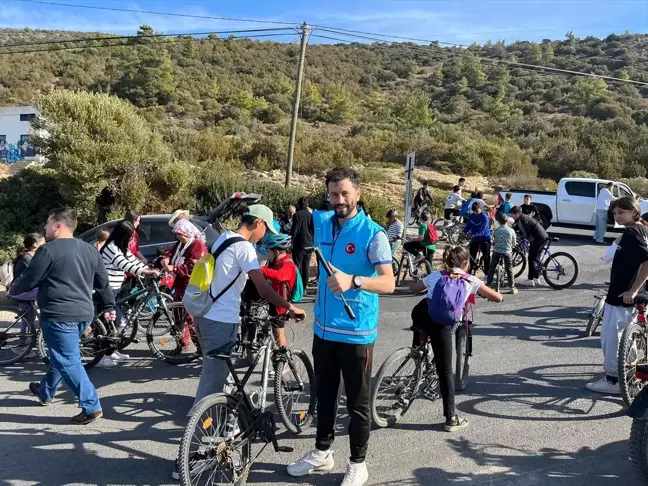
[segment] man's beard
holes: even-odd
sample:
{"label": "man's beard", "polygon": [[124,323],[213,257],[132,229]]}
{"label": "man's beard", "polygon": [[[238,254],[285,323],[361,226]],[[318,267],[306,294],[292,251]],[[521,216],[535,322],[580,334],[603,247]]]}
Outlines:
{"label": "man's beard", "polygon": [[356,209],[356,203],[353,203],[353,205],[349,204],[343,205],[336,205],[335,208],[335,213],[337,218],[340,219],[344,219],[350,216],[352,212]]}

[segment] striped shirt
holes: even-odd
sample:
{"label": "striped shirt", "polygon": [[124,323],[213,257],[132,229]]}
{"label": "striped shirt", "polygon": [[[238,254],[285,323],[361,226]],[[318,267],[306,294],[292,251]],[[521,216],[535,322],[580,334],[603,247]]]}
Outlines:
{"label": "striped shirt", "polygon": [[140,262],[129,250],[125,256],[119,248],[112,242],[108,245],[104,246],[101,253],[103,261],[108,273],[110,287],[114,290],[119,290],[124,282],[126,272],[138,276],[142,276],[146,267],[142,262]]}
{"label": "striped shirt", "polygon": [[389,242],[393,242],[397,240],[402,238],[403,231],[404,227],[403,223],[401,221],[397,221],[392,223],[388,226],[388,233],[387,231]]}

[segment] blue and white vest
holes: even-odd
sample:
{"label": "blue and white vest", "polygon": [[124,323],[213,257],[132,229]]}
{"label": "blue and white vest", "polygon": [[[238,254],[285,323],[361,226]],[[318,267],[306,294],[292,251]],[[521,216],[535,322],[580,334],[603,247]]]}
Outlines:
{"label": "blue and white vest", "polygon": [[[348,290],[344,296],[356,316],[355,320],[351,320],[346,313],[340,296],[333,293],[327,285],[327,275],[324,269],[320,268],[315,312],[314,333],[324,340],[355,344],[370,344],[376,340],[378,330],[379,298],[377,294],[359,290]],[[336,239],[334,239],[334,225],[338,224],[334,213],[322,220],[320,229],[316,234],[315,245],[321,249],[324,259],[328,261],[335,267],[346,274],[367,277],[374,277],[378,274],[368,258],[369,245],[378,232],[385,230],[367,218],[364,212],[359,212],[353,219],[346,221]]]}

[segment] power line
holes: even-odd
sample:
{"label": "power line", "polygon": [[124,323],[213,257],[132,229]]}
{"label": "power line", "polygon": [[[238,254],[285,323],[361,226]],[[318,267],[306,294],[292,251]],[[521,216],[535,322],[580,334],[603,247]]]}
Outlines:
{"label": "power line", "polygon": [[71,4],[56,2],[52,2],[37,0],[15,0],[20,2],[57,6],[98,10],[122,12],[137,13],[141,13],[155,15],[206,19],[257,23],[261,23],[281,25],[288,25],[298,27],[299,23],[294,22],[272,21],[268,20],[250,19],[224,17],[192,14],[186,14],[167,12],[161,12],[135,9],[131,9],[111,7],[104,7],[85,5]]}
{"label": "power line", "polygon": [[[166,44],[189,41],[209,42],[211,39],[199,38],[194,39],[175,39],[160,41],[154,41],[142,44],[112,44],[96,46],[76,46],[38,49],[6,52],[0,52],[0,55],[25,54],[31,53],[50,52],[70,50],[84,50],[105,48],[112,47],[140,47],[161,44]],[[272,34],[264,34],[245,36],[231,36],[235,39],[252,39],[257,38],[294,35],[294,33],[274,33]],[[229,39],[213,39],[216,40],[225,41]]]}
{"label": "power line", "polygon": [[[648,86],[648,83],[634,80],[627,80],[620,78],[609,76],[551,67],[511,61],[500,59],[489,58],[478,56],[474,56],[481,61],[503,64],[520,67],[579,76],[593,77],[610,81],[643,86]],[[385,43],[394,44],[394,42],[372,37],[347,33],[330,29],[319,29],[345,36],[366,39]],[[408,47],[414,47],[427,50],[434,48],[431,46],[413,45],[405,45]],[[449,51],[444,52],[448,55],[460,55],[460,53]],[[353,42],[350,40],[345,40],[337,38],[330,39],[345,42]],[[326,37],[317,35],[313,35],[317,37]]]}
{"label": "power line", "polygon": [[248,29],[244,30],[238,30],[211,32],[199,32],[172,34],[151,34],[139,35],[117,36],[90,37],[86,38],[79,38],[64,40],[59,40],[43,41],[8,44],[0,44],[0,48],[19,47],[37,45],[45,45],[95,41],[135,39],[182,36],[204,36],[212,34],[220,35],[225,34],[251,33],[256,32],[284,31],[293,29],[285,28]]}
{"label": "power line", "polygon": [[[347,35],[360,34],[374,36],[374,38],[370,37],[366,37],[365,39],[381,41],[380,39],[375,39],[375,36],[404,40],[429,43],[436,42],[440,44],[453,46],[468,47],[468,45],[438,41],[434,41],[423,39],[405,37],[367,32],[333,28],[329,27],[313,25],[315,29],[323,31],[341,34],[350,33]],[[354,37],[363,38],[363,35],[353,35]],[[382,40],[382,42],[388,42],[390,41]]]}

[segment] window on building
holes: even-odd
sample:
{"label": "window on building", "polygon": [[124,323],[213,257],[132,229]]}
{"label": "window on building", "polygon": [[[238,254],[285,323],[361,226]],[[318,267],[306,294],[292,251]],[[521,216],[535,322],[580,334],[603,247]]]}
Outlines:
{"label": "window on building", "polygon": [[20,121],[23,122],[28,122],[35,118],[35,114],[21,114],[20,117]]}

